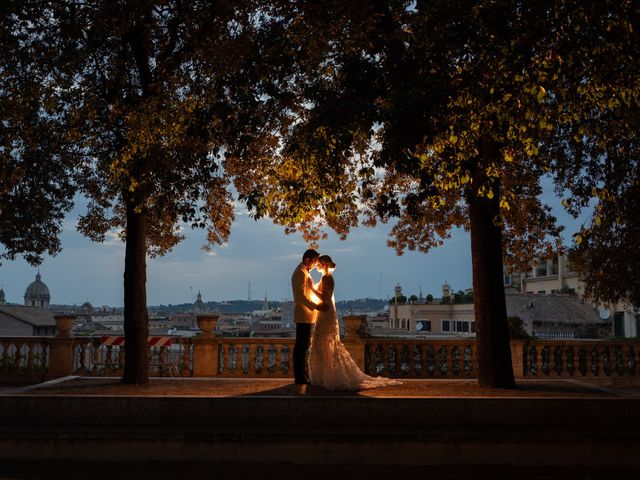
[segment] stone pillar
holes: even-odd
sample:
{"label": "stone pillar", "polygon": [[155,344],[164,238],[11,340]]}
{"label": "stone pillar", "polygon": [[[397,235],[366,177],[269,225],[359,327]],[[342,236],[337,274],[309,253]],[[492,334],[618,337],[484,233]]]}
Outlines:
{"label": "stone pillar", "polygon": [[512,365],[514,375],[516,379],[520,378],[524,378],[524,347],[525,341],[521,340],[511,340],[510,343],[511,347],[511,351]]}
{"label": "stone pillar", "polygon": [[365,340],[360,333],[364,323],[366,320],[366,316],[362,315],[347,315],[349,316],[344,316],[343,321],[345,333],[343,343],[360,369],[365,371]]}
{"label": "stone pillar", "polygon": [[54,315],[59,334],[51,340],[49,347],[49,362],[48,377],[60,377],[72,375],[74,371],[74,339],[69,335],[75,321],[75,316],[71,315]]}
{"label": "stone pillar", "polygon": [[193,339],[194,350],[193,367],[193,375],[196,377],[212,377],[218,375],[218,365],[219,341],[213,334],[219,315],[210,315],[204,314],[197,317],[198,326],[203,333],[198,337]]}

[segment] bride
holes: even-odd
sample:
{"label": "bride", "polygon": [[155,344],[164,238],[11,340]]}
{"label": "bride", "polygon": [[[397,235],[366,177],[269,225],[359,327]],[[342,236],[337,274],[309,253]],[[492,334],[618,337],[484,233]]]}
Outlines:
{"label": "bride", "polygon": [[329,390],[357,390],[374,388],[400,384],[401,382],[382,377],[371,377],[361,371],[341,341],[339,335],[339,328],[333,293],[335,284],[332,273],[336,266],[329,255],[321,255],[318,260],[317,269],[322,275],[315,294],[330,308],[318,312],[309,353],[309,376],[311,384],[324,387]]}

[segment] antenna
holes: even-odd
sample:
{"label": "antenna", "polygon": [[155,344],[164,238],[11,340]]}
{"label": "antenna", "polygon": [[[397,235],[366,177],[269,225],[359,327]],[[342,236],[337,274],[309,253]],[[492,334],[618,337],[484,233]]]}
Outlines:
{"label": "antenna", "polygon": [[251,301],[251,283],[249,280],[248,285],[248,301]]}
{"label": "antenna", "polygon": [[379,293],[378,298],[380,299],[384,298],[382,296],[382,273],[380,273],[379,276]]}

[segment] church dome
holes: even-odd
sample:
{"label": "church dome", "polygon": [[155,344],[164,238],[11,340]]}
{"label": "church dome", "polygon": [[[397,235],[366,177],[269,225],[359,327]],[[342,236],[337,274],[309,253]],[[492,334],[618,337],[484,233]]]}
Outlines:
{"label": "church dome", "polygon": [[35,281],[28,285],[24,295],[25,306],[49,307],[50,293],[46,284],[42,282],[40,273],[38,271]]}

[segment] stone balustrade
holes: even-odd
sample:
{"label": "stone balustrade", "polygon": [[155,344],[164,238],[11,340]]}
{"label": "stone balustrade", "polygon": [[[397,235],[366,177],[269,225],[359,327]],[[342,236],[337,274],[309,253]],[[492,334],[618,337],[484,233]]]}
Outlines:
{"label": "stone balustrade", "polygon": [[522,360],[522,369],[519,373],[525,377],[574,377],[597,376],[636,376],[640,370],[640,342],[627,340],[615,341],[583,340],[533,340],[521,342],[515,355]]}
{"label": "stone balustrade", "polygon": [[[293,338],[228,338],[214,335],[217,316],[208,315],[198,320],[203,329],[203,335],[194,338],[174,337],[162,337],[162,342],[149,346],[151,376],[212,377],[252,378],[257,377],[293,377]],[[476,338],[448,339],[377,338],[369,335],[362,329],[364,317],[347,315],[344,320],[345,330],[344,343],[354,359],[368,374],[402,378],[473,378],[477,376]],[[122,376],[124,363],[124,347],[122,341],[112,341],[115,337],[80,337],[68,336],[67,330],[57,337],[0,337],[0,381],[29,383],[67,375]],[[517,378],[537,377],[632,376],[640,375],[640,341],[632,340],[609,341],[589,340],[534,340],[511,341],[513,370]]]}

